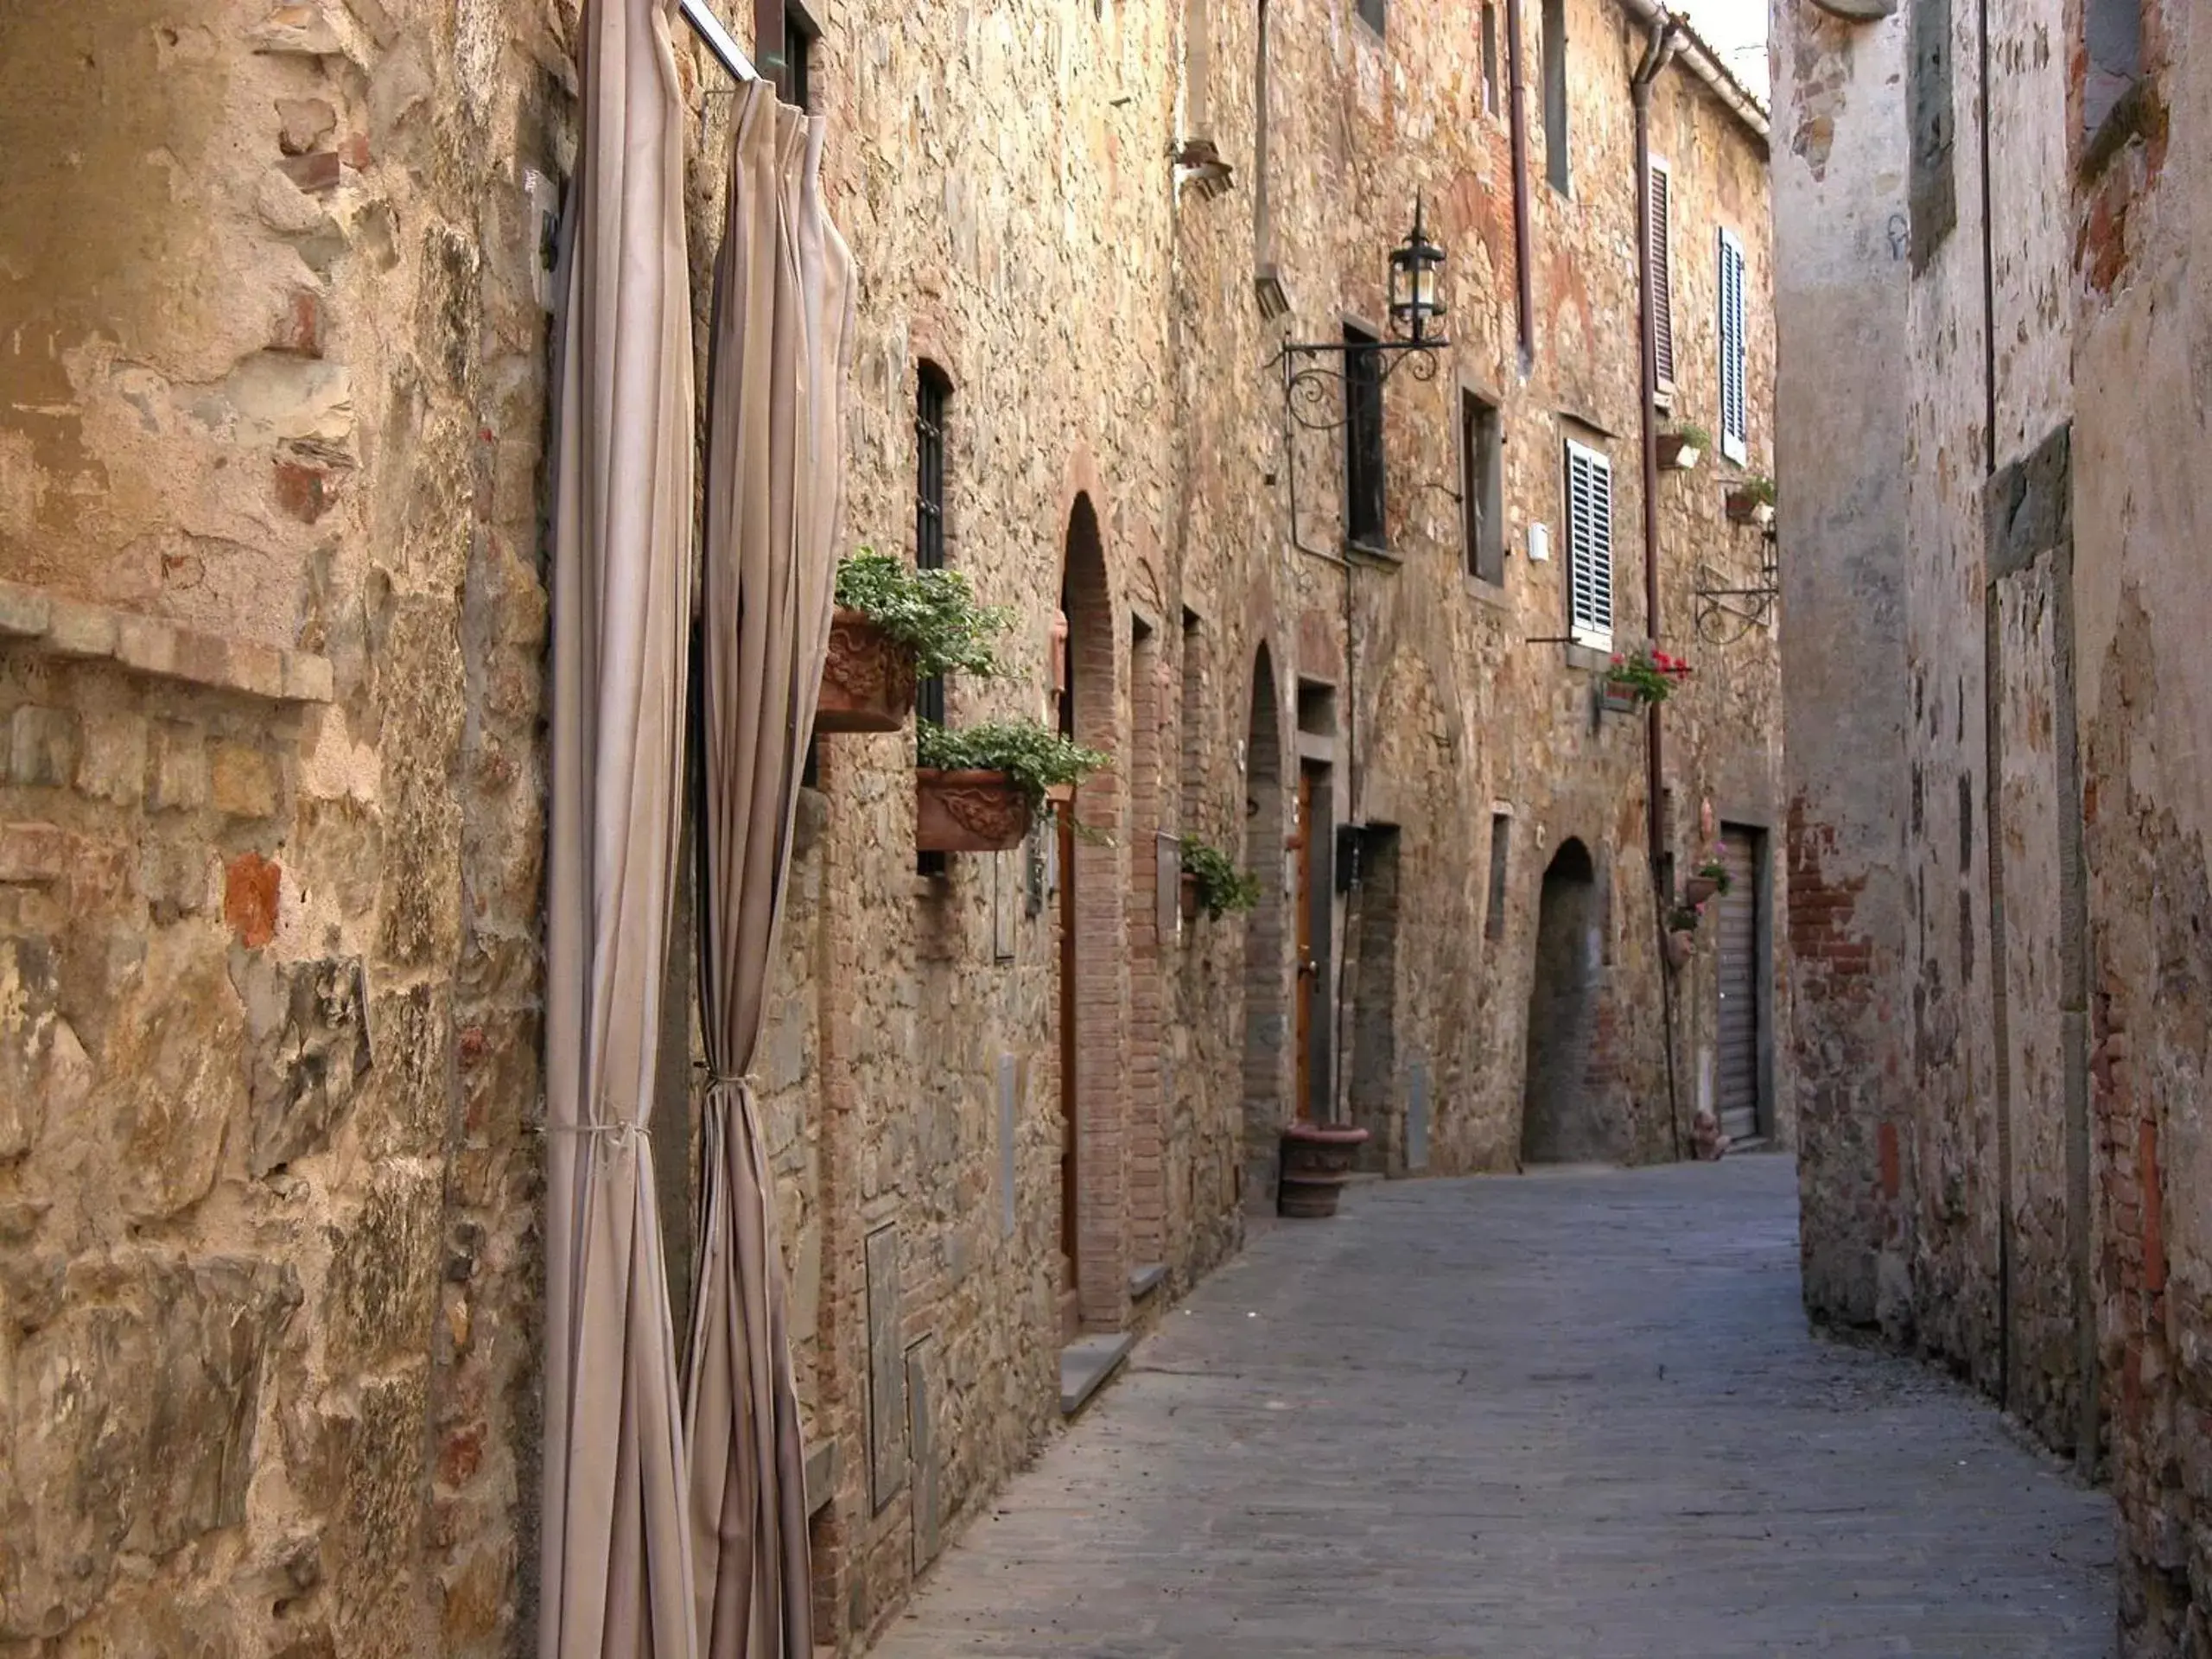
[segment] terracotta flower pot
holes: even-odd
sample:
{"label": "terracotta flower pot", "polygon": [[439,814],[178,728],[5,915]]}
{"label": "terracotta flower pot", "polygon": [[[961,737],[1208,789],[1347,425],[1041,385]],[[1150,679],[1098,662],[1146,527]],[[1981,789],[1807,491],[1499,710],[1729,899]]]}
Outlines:
{"label": "terracotta flower pot", "polygon": [[1702,448],[1681,434],[1665,434],[1657,439],[1658,464],[1662,469],[1688,472],[1694,468],[1702,454]]}
{"label": "terracotta flower pot", "polygon": [[902,728],[913,705],[917,679],[914,651],[893,640],[861,612],[841,607],[834,613],[816,723],[818,734],[890,733]]}
{"label": "terracotta flower pot", "polygon": [[917,850],[931,852],[975,852],[1007,850],[1020,845],[1032,823],[1032,807],[1028,797],[1005,774],[998,772],[919,768],[915,772]]}
{"label": "terracotta flower pot", "polygon": [[1764,528],[1772,523],[1775,514],[1774,505],[1756,498],[1747,493],[1732,493],[1726,499],[1727,517],[1733,523],[1755,525]]}
{"label": "terracotta flower pot", "polygon": [[1689,876],[1684,885],[1684,898],[1686,902],[1693,906],[1701,906],[1718,894],[1719,885],[1717,879],[1701,874]]}
{"label": "terracotta flower pot", "polygon": [[1351,1180],[1360,1147],[1370,1139],[1368,1130],[1353,1127],[1294,1123],[1282,1130],[1279,1213],[1287,1217],[1324,1218],[1336,1215],[1342,1188]]}
{"label": "terracotta flower pot", "polygon": [[1673,969],[1679,970],[1685,967],[1690,959],[1695,939],[1694,932],[1688,931],[1670,931],[1664,936],[1664,952],[1667,963]]}
{"label": "terracotta flower pot", "polygon": [[1179,884],[1179,904],[1181,915],[1185,921],[1195,921],[1200,911],[1200,888],[1198,878],[1194,874],[1185,872],[1180,875]]}
{"label": "terracotta flower pot", "polygon": [[1643,700],[1641,690],[1633,680],[1609,679],[1605,684],[1603,696],[1605,711],[1616,713],[1632,713],[1641,707]]}

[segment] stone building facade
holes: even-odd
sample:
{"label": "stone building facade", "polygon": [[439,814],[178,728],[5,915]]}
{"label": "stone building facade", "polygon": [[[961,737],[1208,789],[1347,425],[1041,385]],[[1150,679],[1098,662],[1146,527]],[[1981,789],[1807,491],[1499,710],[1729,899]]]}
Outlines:
{"label": "stone building facade", "polygon": [[[1748,1077],[1758,1132],[1793,1140],[1783,827],[1779,648],[1760,533],[1725,516],[1726,480],[1774,468],[1764,120],[1690,37],[1651,80],[1649,138],[1668,176],[1673,416],[1721,432],[1722,360],[1741,363],[1742,458],[1658,475],[1656,627],[1646,607],[1635,76],[1651,23],[1638,0],[1387,7],[1374,0],[1037,0],[923,8],[828,0],[780,10],[810,105],[830,121],[829,194],[861,268],[849,537],[912,551],[919,446],[942,442],[947,560],[1018,615],[1007,679],[950,684],[949,718],[1070,710],[1077,735],[1116,757],[1074,805],[1090,834],[926,868],[913,849],[911,734],[819,742],[760,1061],[809,1440],[819,1633],[850,1650],[883,1624],[948,1536],[1049,1433],[1070,1394],[1274,1206],[1281,1129],[1295,1116],[1359,1122],[1383,1174],[1511,1170],[1527,1155],[1678,1156],[1695,1112]],[[550,232],[575,139],[574,5],[406,0],[33,1],[0,17],[0,1655],[505,1653],[526,1644],[534,1607],[545,604],[543,544]],[[1599,709],[1604,655],[1569,633],[1568,443],[1609,465],[1614,640],[1691,658],[1697,672],[1664,708],[1658,839],[1672,884],[1725,832],[1744,863],[1726,1007],[1715,916],[1682,971],[1662,969],[1644,721]],[[1346,435],[1288,418],[1280,345],[1388,332],[1383,265],[1420,203],[1446,253],[1450,348],[1382,389],[1379,519],[1349,536]],[[677,51],[697,115],[690,196],[702,322],[728,129],[721,72],[684,35]],[[1224,847],[1261,881],[1249,917],[1179,921],[1168,891],[1185,836]],[[669,1032],[658,1169],[681,1218],[691,1043]],[[1741,350],[1723,353],[1722,247],[1741,251]],[[1516,214],[1515,88],[1526,115]]]}
{"label": "stone building facade", "polygon": [[2205,247],[2212,68],[2200,21],[2175,0],[1909,0],[1902,5],[1783,0],[1776,6],[1777,306],[1789,371],[1782,382],[1787,602],[1797,632],[1789,676],[1792,893],[1808,1299],[1816,1316],[1883,1329],[1967,1375],[2120,1498],[2122,1649],[2130,1656],[2200,1653],[2212,1642],[2202,1204],[2205,1083],[2208,776],[2200,731],[2202,489],[2183,458],[2202,445],[2208,280],[2185,267]]}

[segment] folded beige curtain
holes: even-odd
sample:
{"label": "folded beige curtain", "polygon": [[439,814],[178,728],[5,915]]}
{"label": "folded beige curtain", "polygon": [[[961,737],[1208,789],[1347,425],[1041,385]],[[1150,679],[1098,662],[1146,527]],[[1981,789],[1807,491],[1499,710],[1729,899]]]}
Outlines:
{"label": "folded beige curtain", "polygon": [[695,1654],[690,1539],[683,1520],[681,1403],[646,1124],[652,1092],[676,860],[693,505],[694,384],[683,206],[682,118],[667,0],[587,0],[582,29],[582,123],[562,275],[554,492],[552,779],[547,901],[547,1291],[540,1649],[545,1659],[688,1659]]}
{"label": "folded beige curtain", "polygon": [[798,787],[828,644],[842,496],[842,429],[852,311],[851,257],[823,211],[818,184],[823,127],[756,82],[739,93],[723,241],[716,269],[709,396],[702,664],[705,758],[702,918],[702,1020],[711,1077],[702,1133],[698,1270],[686,1414],[700,1651],[716,1659],[810,1659],[812,1649],[803,1445],[793,1383],[772,1188],[753,1093],[742,1079],[753,1058],[788,867]]}

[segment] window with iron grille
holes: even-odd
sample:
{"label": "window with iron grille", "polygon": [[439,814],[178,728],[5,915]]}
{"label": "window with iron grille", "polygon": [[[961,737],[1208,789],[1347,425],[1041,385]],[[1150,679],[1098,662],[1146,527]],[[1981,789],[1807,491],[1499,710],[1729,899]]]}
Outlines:
{"label": "window with iron grille", "polygon": [[1461,461],[1460,493],[1463,515],[1463,551],[1468,574],[1494,584],[1503,582],[1502,445],[1501,423],[1497,408],[1463,387],[1460,393]]}
{"label": "window with iron grille", "polygon": [[1569,189],[1568,123],[1568,95],[1565,0],[1543,0],[1541,30],[1543,113],[1548,180],[1553,188],[1564,194]]}
{"label": "window with iron grille", "polygon": [[1723,228],[1719,233],[1719,319],[1721,448],[1724,457],[1742,465],[1748,461],[1747,348],[1745,319],[1746,261],[1742,244],[1732,233]]}
{"label": "window with iron grille", "polygon": [[1384,33],[1387,0],[1357,0],[1357,15],[1379,35]]}
{"label": "window with iron grille", "polygon": [[1376,346],[1377,337],[1348,323],[1342,333],[1349,349],[1344,357],[1346,537],[1353,543],[1378,550],[1386,544],[1384,480],[1383,416],[1381,353],[1359,347]]}
{"label": "window with iron grille", "polygon": [[814,106],[810,96],[811,50],[820,33],[809,13],[800,4],[786,3],[785,14],[785,84],[788,101],[800,109],[811,111]]}
{"label": "window with iron grille", "polygon": [[1613,625],[1611,463],[1607,456],[1570,438],[1565,444],[1567,543],[1570,635],[1577,643],[1603,650],[1611,649]]}
{"label": "window with iron grille", "polygon": [[1656,391],[1662,406],[1672,404],[1675,372],[1671,280],[1671,175],[1666,162],[1656,159],[1652,162],[1649,185],[1650,265]]}
{"label": "window with iron grille", "polygon": [[1496,114],[1499,108],[1499,73],[1497,9],[1493,0],[1486,0],[1482,9],[1481,29],[1481,57],[1483,84],[1483,108],[1485,114]]}

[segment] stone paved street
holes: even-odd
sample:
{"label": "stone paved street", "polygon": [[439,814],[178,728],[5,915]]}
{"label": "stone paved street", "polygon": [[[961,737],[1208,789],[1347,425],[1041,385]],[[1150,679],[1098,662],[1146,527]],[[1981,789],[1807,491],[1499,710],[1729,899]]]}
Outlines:
{"label": "stone paved street", "polygon": [[880,1659],[955,1656],[1121,1656],[1452,1655],[1537,1659],[1777,1655],[2103,1656],[2111,1652],[2110,1508],[2014,1440],[1986,1404],[1916,1364],[1810,1338],[1799,1307],[1793,1168],[1785,1157],[1752,1156],[1708,1165],[1370,1186],[1352,1193],[1337,1222],[1270,1226],[1135,1351],[1127,1374],[945,1555],[918,1601],[878,1646]]}

